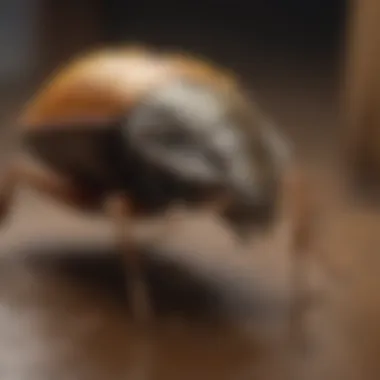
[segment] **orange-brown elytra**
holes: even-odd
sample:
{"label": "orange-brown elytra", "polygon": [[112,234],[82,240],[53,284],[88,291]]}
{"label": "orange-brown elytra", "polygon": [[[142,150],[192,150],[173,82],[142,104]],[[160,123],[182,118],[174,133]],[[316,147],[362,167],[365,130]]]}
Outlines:
{"label": "orange-brown elytra", "polygon": [[[263,215],[268,216],[274,209],[278,179],[287,154],[286,146],[249,98],[236,78],[218,67],[195,58],[178,53],[164,52],[138,47],[128,47],[100,50],[78,58],[56,72],[26,106],[19,120],[25,152],[34,159],[23,160],[17,159],[9,169],[0,189],[0,214],[4,217],[8,214],[14,188],[21,182],[76,208],[85,211],[102,211],[112,215],[117,222],[121,247],[128,250],[129,266],[138,272],[138,260],[133,255],[133,247],[124,247],[129,240],[120,236],[129,232],[123,225],[135,217],[167,210],[173,202],[182,202],[192,207],[210,204],[234,227],[257,221],[263,222]],[[220,209],[215,208],[215,199],[222,199]],[[134,308],[146,313],[141,304]]]}

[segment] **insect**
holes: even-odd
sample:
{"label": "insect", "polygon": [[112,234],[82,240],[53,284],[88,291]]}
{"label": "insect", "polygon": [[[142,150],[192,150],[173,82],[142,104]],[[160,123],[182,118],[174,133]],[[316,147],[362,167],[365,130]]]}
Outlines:
{"label": "insect", "polygon": [[18,122],[21,133],[22,146],[3,179],[0,190],[0,218],[4,219],[9,213],[15,188],[22,183],[78,210],[90,212],[104,212],[114,219],[117,239],[132,269],[135,303],[140,315],[147,314],[147,305],[141,301],[143,289],[136,254],[132,246],[128,228],[135,218],[161,213],[178,201],[190,207],[218,206],[214,209],[239,232],[246,224],[269,219],[275,205],[277,181],[287,156],[287,148],[282,139],[262,115],[234,76],[222,69],[198,59],[178,53],[158,51],[141,47],[122,47],[101,50],[86,54],[75,59],[55,73],[25,107]]}

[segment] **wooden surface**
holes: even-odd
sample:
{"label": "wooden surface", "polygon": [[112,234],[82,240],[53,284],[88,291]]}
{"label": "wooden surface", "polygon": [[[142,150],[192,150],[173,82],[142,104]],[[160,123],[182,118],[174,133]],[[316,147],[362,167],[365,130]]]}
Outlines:
{"label": "wooden surface", "polygon": [[[188,215],[177,220],[175,230],[160,240],[155,237],[155,224],[140,229],[141,237],[154,236],[143,250],[158,319],[153,331],[149,336],[149,351],[142,334],[130,320],[123,286],[124,277],[120,258],[112,248],[112,226],[105,220],[93,220],[77,215],[27,191],[20,191],[10,223],[2,232],[0,242],[1,259],[0,264],[0,373],[4,380],[65,378],[89,379],[122,378],[128,374],[133,379],[139,377],[134,371],[147,369],[149,379],[184,379],[198,377],[206,379],[345,379],[377,379],[376,360],[369,359],[377,352],[375,344],[380,338],[375,328],[378,311],[372,295],[378,288],[378,282],[373,277],[379,264],[375,256],[378,215],[346,207],[342,199],[338,201],[338,189],[325,179],[323,194],[335,197],[325,204],[324,229],[314,254],[327,254],[331,268],[338,268],[339,281],[321,281],[320,272],[311,265],[308,274],[312,288],[323,291],[322,302],[310,309],[305,318],[305,330],[308,344],[302,352],[297,353],[288,338],[288,314],[292,279],[289,253],[284,249],[286,224],[268,236],[258,236],[251,243],[250,249],[241,250],[221,226],[206,215]],[[365,339],[366,332],[371,334],[371,342]],[[360,369],[369,376],[361,377]]]}
{"label": "wooden surface", "polygon": [[175,230],[162,241],[154,239],[155,250],[145,247],[147,271],[159,321],[149,337],[151,353],[140,347],[144,342],[144,336],[136,330],[128,315],[127,301],[123,292],[124,274],[120,258],[112,248],[112,230],[106,220],[91,221],[61,209],[43,199],[34,198],[33,194],[22,192],[15,208],[15,213],[6,231],[2,231],[0,246],[1,256],[0,315],[0,372],[2,380],[63,378],[94,379],[117,378],[142,368],[150,372],[151,379],[185,378],[226,379],[257,373],[270,377],[290,369],[282,347],[287,344],[287,320],[291,283],[288,251],[281,249],[281,236],[277,241],[279,249],[269,249],[242,251],[221,227],[207,216],[190,216],[178,219]]}

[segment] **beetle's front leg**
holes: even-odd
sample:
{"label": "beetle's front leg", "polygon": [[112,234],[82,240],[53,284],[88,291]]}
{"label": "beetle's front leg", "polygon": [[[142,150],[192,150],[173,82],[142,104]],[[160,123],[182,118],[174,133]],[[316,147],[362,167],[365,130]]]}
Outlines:
{"label": "beetle's front leg", "polygon": [[126,288],[133,316],[138,323],[145,322],[150,318],[150,308],[148,292],[145,281],[143,271],[141,259],[139,256],[137,248],[133,242],[131,223],[133,216],[133,207],[127,196],[123,194],[116,194],[108,197],[105,205],[107,214],[111,216],[115,224],[116,238],[117,243],[122,253],[126,268],[127,274],[127,279]]}
{"label": "beetle's front leg", "polygon": [[9,213],[15,191],[18,185],[25,185],[32,189],[61,203],[63,203],[74,208],[89,211],[97,207],[98,200],[89,191],[83,190],[56,175],[52,172],[42,167],[31,159],[26,157],[22,157],[15,161],[8,169],[5,175],[0,181],[0,223]]}
{"label": "beetle's front leg", "polygon": [[12,165],[12,167],[7,168],[5,173],[0,179],[0,225],[3,223],[9,214],[17,183],[17,177]]}

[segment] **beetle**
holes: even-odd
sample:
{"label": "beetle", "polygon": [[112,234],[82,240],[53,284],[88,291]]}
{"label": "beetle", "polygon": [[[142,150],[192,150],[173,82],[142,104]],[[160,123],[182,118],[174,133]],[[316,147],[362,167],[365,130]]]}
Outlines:
{"label": "beetle", "polygon": [[[19,154],[9,166],[0,189],[0,217],[2,221],[9,213],[15,188],[22,183],[81,211],[104,212],[114,218],[119,242],[128,253],[129,266],[134,270],[134,294],[139,293],[142,287],[137,258],[130,244],[127,222],[139,217],[162,213],[178,201],[194,208],[216,203],[218,214],[239,232],[248,223],[269,221],[275,207],[276,191],[282,166],[288,156],[287,145],[264,116],[233,74],[204,60],[178,52],[161,51],[139,46],[127,46],[102,49],[82,55],[57,70],[27,104],[18,121],[22,144]],[[140,316],[147,307],[140,303]]]}

